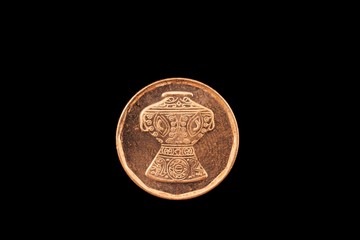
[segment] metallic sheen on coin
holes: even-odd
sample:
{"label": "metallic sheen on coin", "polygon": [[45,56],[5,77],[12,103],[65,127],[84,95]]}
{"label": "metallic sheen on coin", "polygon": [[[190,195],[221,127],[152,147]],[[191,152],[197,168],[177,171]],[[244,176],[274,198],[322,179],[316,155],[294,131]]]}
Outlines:
{"label": "metallic sheen on coin", "polygon": [[177,200],[189,199],[205,194],[220,184],[229,173],[233,166],[237,155],[239,143],[239,133],[237,123],[231,108],[219,93],[205,84],[196,80],[185,78],[167,78],[155,82],[143,88],[131,98],[120,115],[116,131],[116,146],[120,162],[128,176],[142,189],[155,196],[166,199]]}

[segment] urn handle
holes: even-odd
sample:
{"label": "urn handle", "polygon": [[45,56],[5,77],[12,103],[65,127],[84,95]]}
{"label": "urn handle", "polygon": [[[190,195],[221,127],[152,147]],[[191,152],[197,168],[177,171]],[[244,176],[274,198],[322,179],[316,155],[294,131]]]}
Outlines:
{"label": "urn handle", "polygon": [[141,131],[142,131],[146,132],[151,131],[155,128],[152,126],[153,120],[152,121],[153,115],[154,114],[146,113],[146,107],[140,114],[140,127]]}

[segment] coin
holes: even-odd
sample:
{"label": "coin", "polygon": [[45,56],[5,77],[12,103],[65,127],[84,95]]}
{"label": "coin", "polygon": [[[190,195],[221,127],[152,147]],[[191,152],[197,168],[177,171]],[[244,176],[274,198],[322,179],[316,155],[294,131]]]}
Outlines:
{"label": "coin", "polygon": [[144,87],[131,98],[122,111],[116,128],[116,146],[119,159],[122,166],[126,173],[135,184],[148,193],[160,198],[175,200],[181,200],[194,198],[203,195],[218,186],[230,172],[236,160],[239,144],[239,134],[237,122],[232,110],[223,97],[215,90],[209,86],[197,80],[186,78],[166,78],[154,82]]}

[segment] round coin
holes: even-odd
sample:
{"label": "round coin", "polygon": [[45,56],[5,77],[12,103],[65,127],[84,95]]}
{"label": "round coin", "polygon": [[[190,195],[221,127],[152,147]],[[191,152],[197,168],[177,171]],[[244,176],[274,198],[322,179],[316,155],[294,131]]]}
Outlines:
{"label": "round coin", "polygon": [[236,119],[229,105],[219,93],[207,85],[197,80],[185,78],[167,78],[155,82],[146,86],[134,95],[127,104],[120,115],[116,131],[116,147],[120,162],[126,173],[137,186],[156,197],[173,200],[180,200],[193,198],[205,194],[220,184],[229,173],[233,166],[237,155],[239,143],[239,133]]}

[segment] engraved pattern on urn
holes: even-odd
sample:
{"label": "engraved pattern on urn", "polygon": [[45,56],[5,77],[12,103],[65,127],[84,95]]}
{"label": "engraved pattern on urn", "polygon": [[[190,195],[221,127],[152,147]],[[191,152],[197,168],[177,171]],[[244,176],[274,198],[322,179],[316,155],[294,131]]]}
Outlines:
{"label": "engraved pattern on urn", "polygon": [[140,129],[145,132],[149,132],[161,145],[160,149],[148,168],[145,175],[151,179],[163,182],[191,182],[203,180],[207,177],[207,173],[200,163],[195,153],[193,146],[196,143],[203,137],[206,132],[213,130],[215,126],[214,115],[211,110],[191,100],[192,92],[170,91],[162,94],[162,100],[143,109],[140,114]]}

